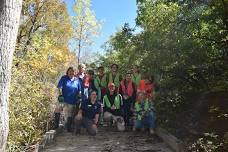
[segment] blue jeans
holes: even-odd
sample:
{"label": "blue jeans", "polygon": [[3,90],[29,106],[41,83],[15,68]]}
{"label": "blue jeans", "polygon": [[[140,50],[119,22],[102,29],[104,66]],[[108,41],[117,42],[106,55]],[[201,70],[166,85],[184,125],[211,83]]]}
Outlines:
{"label": "blue jeans", "polygon": [[138,129],[147,128],[151,129],[150,128],[154,129],[155,127],[155,116],[154,112],[149,112],[147,115],[142,118],[142,120],[136,120],[135,124],[135,128]]}

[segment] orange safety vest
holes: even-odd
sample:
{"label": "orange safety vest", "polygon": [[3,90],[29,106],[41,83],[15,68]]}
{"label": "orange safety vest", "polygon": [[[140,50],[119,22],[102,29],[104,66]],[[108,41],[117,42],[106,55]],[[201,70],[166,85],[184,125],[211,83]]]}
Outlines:
{"label": "orange safety vest", "polygon": [[145,93],[147,98],[149,97],[153,97],[153,90],[154,88],[152,83],[145,83],[145,80],[141,80],[139,84],[139,86],[137,90],[137,92],[144,92]]}
{"label": "orange safety vest", "polygon": [[127,87],[126,88],[124,81],[126,80],[122,80],[121,83],[121,88],[124,94],[127,94],[130,98],[133,94],[134,90],[133,86],[133,82],[130,80],[128,83]]}

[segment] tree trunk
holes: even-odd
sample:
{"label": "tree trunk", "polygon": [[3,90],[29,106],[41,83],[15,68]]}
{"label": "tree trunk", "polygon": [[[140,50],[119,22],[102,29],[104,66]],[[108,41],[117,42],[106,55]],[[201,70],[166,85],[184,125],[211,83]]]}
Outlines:
{"label": "tree trunk", "polygon": [[81,40],[79,40],[78,45],[78,66],[80,64],[80,60],[81,48]]}
{"label": "tree trunk", "polygon": [[13,53],[15,49],[16,39],[19,25],[20,15],[22,4],[22,0],[0,0],[0,152],[4,152],[6,150],[7,138],[9,130],[9,122],[8,109],[9,89],[11,74],[11,67],[12,63]]}

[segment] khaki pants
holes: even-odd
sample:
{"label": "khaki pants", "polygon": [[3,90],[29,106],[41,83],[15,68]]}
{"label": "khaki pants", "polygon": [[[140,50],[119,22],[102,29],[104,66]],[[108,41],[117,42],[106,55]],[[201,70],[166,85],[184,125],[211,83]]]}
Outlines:
{"label": "khaki pants", "polygon": [[71,104],[64,103],[63,109],[65,121],[68,117],[73,117],[71,118],[76,117],[74,116],[78,113],[80,106],[80,104],[79,103],[75,105],[71,105]]}
{"label": "khaki pants", "polygon": [[68,117],[72,117],[73,115],[73,110],[75,106],[70,104],[65,103],[63,108],[64,114],[64,118],[67,119]]}
{"label": "khaki pants", "polygon": [[117,127],[118,132],[119,131],[124,131],[125,129],[125,124],[122,116],[116,116],[112,114],[109,112],[105,112],[104,115],[104,121],[109,122],[112,120],[114,120],[115,123]]}

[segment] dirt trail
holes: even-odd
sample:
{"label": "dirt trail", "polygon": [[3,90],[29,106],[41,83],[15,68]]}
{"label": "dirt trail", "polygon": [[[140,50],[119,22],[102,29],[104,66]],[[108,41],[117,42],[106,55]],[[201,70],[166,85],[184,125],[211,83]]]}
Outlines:
{"label": "dirt trail", "polygon": [[55,141],[44,149],[43,152],[172,152],[170,149],[162,140],[155,136],[151,136],[146,133],[147,132],[141,133],[143,132],[132,132],[128,131],[124,132],[118,132],[113,129],[104,128],[100,128],[98,133],[96,137],[90,136],[84,131],[79,135],[72,135],[72,133],[68,133],[64,132],[59,134],[56,138]]}

